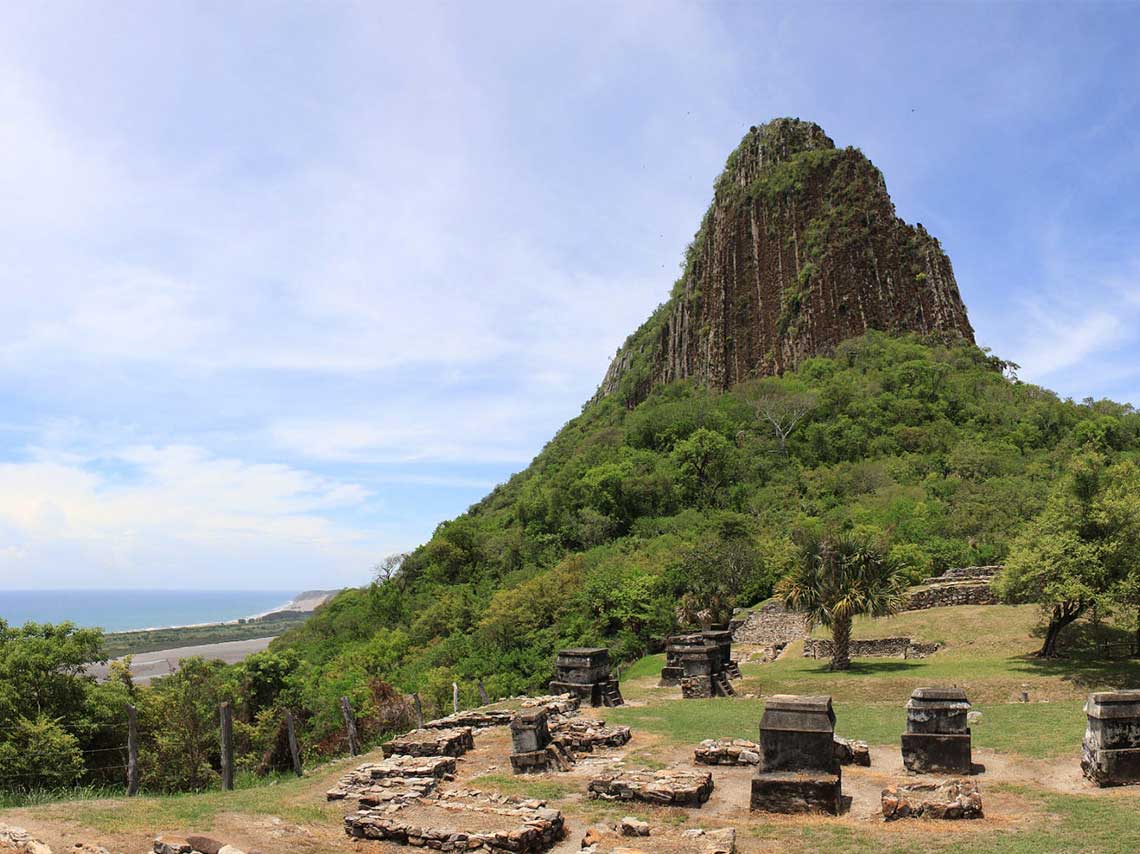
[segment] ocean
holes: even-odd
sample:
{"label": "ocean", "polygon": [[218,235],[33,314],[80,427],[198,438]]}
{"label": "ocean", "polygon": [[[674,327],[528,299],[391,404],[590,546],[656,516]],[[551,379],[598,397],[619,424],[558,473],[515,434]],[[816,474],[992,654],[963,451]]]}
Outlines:
{"label": "ocean", "polygon": [[53,623],[69,621],[84,627],[98,627],[110,632],[220,622],[261,614],[289,604],[298,591],[121,590],[92,590],[8,591],[0,590],[0,619],[18,627],[26,622]]}

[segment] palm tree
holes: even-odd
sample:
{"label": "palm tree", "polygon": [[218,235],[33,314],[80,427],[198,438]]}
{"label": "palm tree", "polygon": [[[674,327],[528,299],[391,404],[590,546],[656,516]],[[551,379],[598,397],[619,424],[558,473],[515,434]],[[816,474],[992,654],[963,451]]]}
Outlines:
{"label": "palm tree", "polygon": [[848,534],[829,537],[809,536],[801,538],[799,560],[796,569],[779,583],[777,591],[787,608],[804,612],[809,631],[817,625],[830,628],[833,639],[831,670],[850,669],[850,642],[853,618],[857,615],[886,616],[896,613],[902,606],[908,579],[900,562],[891,558],[873,541]]}

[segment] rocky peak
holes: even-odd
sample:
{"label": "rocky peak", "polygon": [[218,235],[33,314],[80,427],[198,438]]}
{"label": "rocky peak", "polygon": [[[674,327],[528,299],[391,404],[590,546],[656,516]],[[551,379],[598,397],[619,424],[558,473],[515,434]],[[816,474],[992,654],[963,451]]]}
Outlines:
{"label": "rocky peak", "polygon": [[598,396],[616,394],[632,407],[657,384],[690,378],[718,390],[757,376],[780,374],[812,356],[829,353],[839,342],[872,330],[960,336],[972,342],[973,333],[948,259],[934,236],[897,218],[881,173],[857,148],[839,149],[817,124],[782,117],[749,130],[715,183],[713,200],[686,255],[684,270],[670,297],[620,349],[599,388]]}

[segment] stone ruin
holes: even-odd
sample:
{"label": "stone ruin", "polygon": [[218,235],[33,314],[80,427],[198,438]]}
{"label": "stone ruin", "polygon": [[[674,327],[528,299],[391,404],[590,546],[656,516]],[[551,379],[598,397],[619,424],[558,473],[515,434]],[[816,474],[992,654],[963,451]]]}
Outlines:
{"label": "stone ruin", "polygon": [[345,816],[345,831],[352,838],[384,841],[432,850],[449,851],[484,851],[490,854],[527,854],[546,851],[564,836],[564,818],[560,811],[547,808],[544,801],[489,795],[471,790],[441,793],[436,799],[424,801],[392,811],[366,809]]}
{"label": "stone ruin", "polygon": [[742,678],[738,662],[732,658],[733,633],[723,626],[715,626],[701,633],[707,642],[716,645],[721,655],[721,668],[727,675],[729,679],[738,679]]}
{"label": "stone ruin", "polygon": [[206,836],[195,836],[179,837],[164,835],[155,838],[152,849],[155,854],[243,854],[242,850]]}
{"label": "stone ruin", "polygon": [[354,799],[362,806],[374,806],[407,803],[426,796],[434,790],[440,781],[454,779],[456,771],[456,758],[447,756],[418,757],[403,755],[394,755],[378,763],[367,763],[359,766],[342,777],[333,788],[326,792],[327,800]]}
{"label": "stone ruin", "polygon": [[[690,686],[690,693],[684,695],[709,697],[715,694],[729,695],[733,692],[728,680],[741,678],[738,662],[732,659],[732,633],[727,630],[711,629],[703,632],[669,636],[666,643],[666,662],[661,672],[660,686],[671,686],[681,684],[684,690],[686,679],[699,681]],[[727,677],[722,680],[715,678],[722,673]],[[713,681],[709,682],[705,677],[712,677]]]}
{"label": "stone ruin", "polygon": [[[850,640],[849,653],[850,658],[881,657],[889,657],[907,659],[919,659],[927,657],[941,649],[941,644],[934,642],[926,643],[913,641],[910,637],[889,637],[873,639]],[[824,659],[832,657],[834,649],[832,640],[807,638],[804,642],[803,656],[807,658]]]}
{"label": "stone ruin", "polygon": [[904,818],[961,819],[984,818],[979,786],[973,781],[953,780],[939,783],[921,783],[898,786],[883,790],[881,796],[882,814],[885,822]]}
{"label": "stone ruin", "polygon": [[679,829],[667,825],[650,827],[647,823],[628,816],[616,824],[595,824],[587,829],[580,843],[581,854],[651,854],[666,850],[671,854],[736,854],[736,832],[734,828],[707,829],[698,827]]}
{"label": "stone ruin", "polygon": [[944,772],[966,774],[972,774],[971,736],[967,716],[971,706],[964,691],[958,688],[927,688],[915,689],[906,705],[907,714],[906,731],[901,738],[903,762],[907,770],[912,773]]}
{"label": "stone ruin", "polygon": [[603,773],[589,782],[587,791],[590,798],[607,800],[640,801],[664,806],[687,807],[699,807],[709,799],[714,785],[711,773],[681,769],[670,769],[658,771],[615,771]]}
{"label": "stone ruin", "polygon": [[835,717],[830,696],[805,696],[775,695],[767,701],[760,725],[761,765],[751,783],[750,810],[780,813],[822,812],[838,815],[842,807],[841,770],[836,754],[834,738]]}
{"label": "stone ruin", "polygon": [[458,757],[475,747],[471,728],[465,727],[454,729],[421,729],[413,730],[381,746],[385,757],[400,755],[420,757],[435,756],[443,756]]}
{"label": "stone ruin", "polygon": [[574,754],[566,748],[561,740],[552,736],[549,727],[549,713],[545,707],[521,710],[510,722],[513,750],[509,758],[514,773],[540,773],[550,770],[567,771],[575,762]]}
{"label": "stone ruin", "polygon": [[629,726],[607,726],[604,719],[580,718],[582,719],[563,719],[551,724],[552,732],[565,747],[576,752],[586,753],[593,752],[595,748],[623,746],[629,742],[632,734]]}
{"label": "stone ruin", "polygon": [[31,836],[24,828],[0,823],[0,851],[9,852],[18,852],[18,854],[52,854],[51,848],[42,842]]}
{"label": "stone ruin", "polygon": [[903,610],[915,610],[962,605],[990,605],[999,603],[991,587],[994,577],[1002,570],[1003,566],[980,566],[949,569],[941,575],[927,580],[909,592],[903,606]]}
{"label": "stone ruin", "polygon": [[604,648],[574,648],[561,650],[555,660],[556,678],[549,684],[552,695],[568,693],[593,706],[621,706],[623,701],[617,680],[611,678],[609,651]]}
{"label": "stone ruin", "polygon": [[723,738],[703,740],[694,751],[694,760],[697,764],[735,766],[755,766],[760,764],[760,746],[753,742],[740,739]]}
{"label": "stone ruin", "polygon": [[509,725],[514,715],[512,711],[505,709],[472,709],[458,712],[446,717],[424,723],[424,729],[452,729],[468,727],[476,730]]}
{"label": "stone ruin", "polygon": [[1085,777],[1100,787],[1140,783],[1140,689],[1110,692],[1091,693],[1085,706],[1087,726],[1082,745],[1081,767]]}
{"label": "stone ruin", "polygon": [[836,736],[834,742],[836,757],[840,765],[855,765],[865,767],[870,767],[871,761],[869,746],[867,742],[858,740],[852,740]]}

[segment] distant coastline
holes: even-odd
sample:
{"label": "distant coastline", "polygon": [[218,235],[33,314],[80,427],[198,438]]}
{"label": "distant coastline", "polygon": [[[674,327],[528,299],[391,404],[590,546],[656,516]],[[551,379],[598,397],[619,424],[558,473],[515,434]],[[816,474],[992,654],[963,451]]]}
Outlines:
{"label": "distant coastline", "polygon": [[125,588],[118,589],[0,590],[0,618],[10,625],[20,626],[28,622],[57,624],[68,621],[85,628],[100,628],[107,634],[146,631],[165,631],[223,625],[233,625],[283,614],[309,613],[336,591],[308,590],[298,593],[294,590],[235,591],[227,590],[154,590]]}

